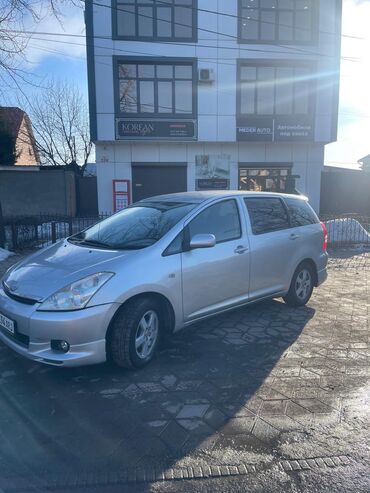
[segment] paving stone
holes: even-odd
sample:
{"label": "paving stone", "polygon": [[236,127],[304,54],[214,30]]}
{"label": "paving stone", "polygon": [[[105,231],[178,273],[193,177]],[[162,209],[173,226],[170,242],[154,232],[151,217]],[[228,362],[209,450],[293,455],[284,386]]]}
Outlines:
{"label": "paving stone", "polygon": [[208,409],[210,405],[202,404],[196,404],[190,405],[192,404],[185,404],[177,415],[177,419],[198,418],[202,418]]}
{"label": "paving stone", "polygon": [[187,433],[184,428],[175,422],[174,421],[170,421],[160,436],[163,441],[170,447],[176,450],[180,450],[187,437]]}
{"label": "paving stone", "polygon": [[249,433],[251,432],[256,418],[246,417],[242,418],[233,418],[227,421],[227,423],[222,427],[220,431],[225,435],[233,435]]}

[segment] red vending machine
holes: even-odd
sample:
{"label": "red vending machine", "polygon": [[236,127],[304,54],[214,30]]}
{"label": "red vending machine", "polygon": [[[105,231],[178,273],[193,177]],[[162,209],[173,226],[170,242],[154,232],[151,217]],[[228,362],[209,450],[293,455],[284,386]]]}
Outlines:
{"label": "red vending machine", "polygon": [[118,212],[126,207],[131,204],[130,187],[130,180],[113,180],[113,208],[114,212]]}

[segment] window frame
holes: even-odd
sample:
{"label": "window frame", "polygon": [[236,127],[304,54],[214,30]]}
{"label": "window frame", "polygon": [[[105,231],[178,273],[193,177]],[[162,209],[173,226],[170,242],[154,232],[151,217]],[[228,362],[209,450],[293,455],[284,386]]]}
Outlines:
{"label": "window frame", "polygon": [[222,203],[223,202],[234,201],[237,210],[238,216],[238,221],[240,234],[236,237],[225,240],[219,241],[218,242],[216,238],[216,245],[225,243],[241,239],[243,236],[243,230],[241,216],[242,212],[239,206],[239,202],[235,197],[230,197],[210,203],[199,211],[187,221],[184,227],[183,231],[184,235],[183,248],[183,252],[191,251],[190,246],[190,239],[191,241],[190,233],[190,229],[189,227],[192,221],[196,219],[202,213],[209,208]]}
{"label": "window frame", "polygon": [[[282,197],[277,196],[275,197],[270,197],[262,196],[264,197],[252,196],[244,196],[243,201],[246,212],[248,216],[249,222],[253,236],[260,236],[266,234],[276,233],[282,231],[288,230],[292,228],[290,215],[286,204]],[[252,219],[247,204],[247,200],[278,200],[281,204],[286,213],[288,228],[282,228],[256,233],[254,232],[253,227]]]}
{"label": "window frame", "polygon": [[[139,41],[156,42],[165,42],[194,43],[198,42],[198,0],[192,0],[192,6],[187,7],[192,10],[192,37],[177,37],[173,35],[169,37],[155,36],[156,28],[156,22],[154,22],[155,17],[153,15],[153,36],[127,36],[119,35],[117,22],[118,6],[119,4],[117,0],[112,0],[111,5],[111,13],[112,35],[113,40]],[[138,33],[138,17],[135,13],[135,29]],[[173,33],[174,20],[171,23],[171,30]],[[153,2],[153,8],[156,8],[155,2]],[[131,4],[136,6],[136,1]],[[161,3],[161,7],[166,5]]]}
{"label": "window frame", "polygon": [[[293,68],[300,67],[310,69],[315,75],[317,72],[317,62],[313,61],[305,61],[294,59],[285,60],[267,59],[262,60],[250,59],[238,59],[237,64],[236,102],[236,116],[243,118],[275,118],[280,116],[287,117],[294,117],[298,118],[304,116],[314,116],[316,111],[316,79],[312,82],[310,94],[309,93],[308,105],[309,111],[306,113],[276,113],[276,83],[274,86],[274,112],[271,114],[261,114],[257,113],[258,90],[258,80],[256,84],[254,98],[254,113],[241,113],[242,89],[241,71],[243,67],[251,67],[257,69],[261,67],[272,68]],[[296,88],[294,84],[293,89],[293,99]]]}
{"label": "window frame", "polygon": [[[177,119],[193,120],[197,118],[198,110],[198,89],[197,78],[198,66],[196,58],[188,57],[141,57],[114,55],[113,61],[114,94],[115,116],[118,118],[136,119],[143,120],[179,120]],[[149,112],[145,113],[135,112],[137,113],[122,112],[120,108],[120,88],[119,65],[123,63],[141,65],[168,65],[172,66],[179,65],[189,65],[192,69],[192,79],[186,79],[192,82],[192,113]],[[158,93],[154,88],[155,106]],[[172,95],[173,105],[175,98],[175,90]],[[136,80],[147,80],[149,81],[153,79],[142,79],[136,78]],[[163,80],[155,77],[154,81]],[[173,78],[171,80],[173,81],[178,80]],[[163,79],[164,82],[168,79]],[[139,109],[139,101],[138,106]]]}
{"label": "window frame", "polygon": [[[249,40],[243,38],[242,33],[242,9],[243,11],[242,2],[244,0],[238,0],[238,44],[255,44],[276,45],[280,46],[283,45],[318,46],[319,40],[319,18],[320,4],[319,0],[314,0],[314,5],[312,13],[312,18],[311,39],[307,41],[287,40],[281,40],[278,38],[279,18],[279,14],[281,11],[286,12],[291,12],[295,13],[297,9],[273,9],[277,14],[277,20],[275,24],[275,40],[264,40],[260,39],[260,26],[261,22],[259,19],[258,24],[259,38]],[[271,11],[272,9],[258,7],[255,10]],[[295,29],[295,23],[293,20],[293,33]]]}

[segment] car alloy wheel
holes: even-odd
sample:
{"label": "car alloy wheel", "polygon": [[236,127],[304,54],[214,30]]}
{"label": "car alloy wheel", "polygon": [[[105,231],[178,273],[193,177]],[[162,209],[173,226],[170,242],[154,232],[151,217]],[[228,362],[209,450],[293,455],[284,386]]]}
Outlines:
{"label": "car alloy wheel", "polygon": [[135,337],[135,347],[137,356],[141,359],[146,360],[151,354],[156,344],[158,336],[158,328],[159,322],[157,314],[154,310],[148,310],[142,317],[138,325]]}

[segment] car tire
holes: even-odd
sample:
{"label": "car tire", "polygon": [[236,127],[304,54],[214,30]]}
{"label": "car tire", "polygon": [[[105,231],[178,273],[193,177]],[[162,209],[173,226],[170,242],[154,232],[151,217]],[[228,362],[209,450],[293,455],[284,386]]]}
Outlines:
{"label": "car tire", "polygon": [[151,361],[157,349],[160,337],[160,328],[162,324],[162,317],[160,307],[156,301],[149,298],[140,298],[127,303],[122,307],[113,320],[107,339],[107,359],[119,367],[128,368],[141,368]]}
{"label": "car tire", "polygon": [[287,294],[283,298],[286,304],[293,307],[298,307],[306,305],[311,297],[313,291],[314,285],[314,271],[311,265],[306,262],[302,262],[297,268],[293,276],[291,283],[290,288]]}

